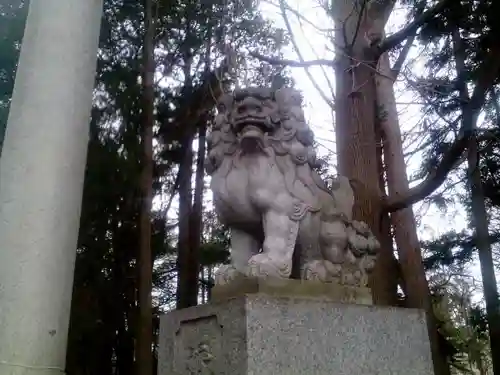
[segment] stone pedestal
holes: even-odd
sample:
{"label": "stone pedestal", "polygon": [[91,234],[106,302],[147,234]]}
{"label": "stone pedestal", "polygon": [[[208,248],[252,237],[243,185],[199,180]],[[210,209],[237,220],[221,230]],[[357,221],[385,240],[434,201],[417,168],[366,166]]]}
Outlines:
{"label": "stone pedestal", "polygon": [[290,292],[286,297],[275,288],[273,293],[267,294],[261,291],[200,306],[172,312],[162,317],[160,325],[159,367],[158,375],[188,375],[192,374],[213,375],[313,375],[432,375],[432,367],[429,341],[423,312],[411,309],[385,308],[364,305],[339,303],[324,295],[311,298],[304,295],[293,297]]}

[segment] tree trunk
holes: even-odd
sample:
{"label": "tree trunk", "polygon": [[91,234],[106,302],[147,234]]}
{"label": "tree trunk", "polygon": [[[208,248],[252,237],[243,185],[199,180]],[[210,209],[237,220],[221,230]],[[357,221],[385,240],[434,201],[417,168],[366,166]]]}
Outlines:
{"label": "tree trunk", "polygon": [[113,324],[112,329],[115,333],[114,353],[115,357],[115,374],[120,375],[132,374],[134,367],[133,327],[137,332],[141,327],[130,326],[130,317],[137,297],[136,288],[134,284],[134,279],[130,278],[129,267],[132,261],[136,256],[135,252],[137,248],[133,244],[138,242],[140,233],[138,233],[136,226],[131,222],[124,225],[122,220],[133,217],[136,210],[134,203],[136,201],[135,194],[132,192],[127,195],[117,211],[121,213],[121,217],[113,223],[112,246],[114,253],[112,268],[112,282],[111,287],[113,299],[107,302],[113,304],[114,314],[111,319]]}
{"label": "tree trunk", "polygon": [[479,158],[477,141],[476,137],[472,137],[469,143],[468,160],[468,166],[469,180],[471,195],[472,219],[473,226],[475,230],[475,244],[478,250],[487,315],[493,370],[494,375],[500,374],[500,301],[498,293],[488,227],[487,213],[486,209],[479,165]]}
{"label": "tree trunk", "polygon": [[[388,304],[394,306],[398,305],[397,295],[398,279],[400,279],[398,263],[394,256],[393,243],[390,219],[388,214],[384,214],[380,219],[381,242],[381,248],[380,250],[383,254],[378,261],[388,263],[380,265],[380,269],[390,270],[391,274],[398,275],[387,279],[385,286],[386,285],[388,293],[388,297],[392,296],[392,299],[387,301]],[[383,157],[383,134],[380,121],[377,116],[376,121],[376,135],[377,139],[376,143],[377,147],[377,160],[379,164],[379,187],[383,198],[387,197],[386,196],[385,188],[386,184],[385,171],[386,170],[385,161]]]}
{"label": "tree trunk", "polygon": [[151,294],[152,288],[152,269],[153,263],[151,251],[151,210],[153,194],[153,136],[154,114],[154,39],[153,0],[144,0],[145,26],[144,45],[143,52],[143,108],[142,143],[143,151],[140,184],[141,195],[140,230],[140,240],[137,266],[138,270],[138,303],[139,311],[137,337],[137,348],[136,352],[137,364],[136,371],[137,375],[153,375],[152,352],[152,298]]}
{"label": "tree trunk", "polygon": [[482,358],[481,355],[480,355],[477,360],[477,367],[479,371],[479,375],[488,375],[488,374],[486,369]]}
{"label": "tree trunk", "polygon": [[202,304],[208,303],[207,302],[207,286],[205,280],[206,282],[206,267],[202,266],[201,265],[201,269],[200,276],[203,281],[204,281],[202,285],[201,286],[201,299]]}
{"label": "tree trunk", "polygon": [[186,280],[186,294],[189,296],[190,306],[196,305],[198,301],[199,289],[200,257],[200,251],[201,239],[203,227],[202,223],[205,168],[204,165],[205,161],[206,135],[206,124],[200,124],[198,143],[198,152],[196,166],[195,187],[193,207],[191,212],[191,216],[189,232],[190,241],[189,252],[189,260],[187,261]]}
{"label": "tree trunk", "polygon": [[133,372],[133,368],[134,346],[132,333],[126,328],[126,324],[131,322],[129,319],[125,320],[125,314],[120,317],[119,326],[117,330],[115,349],[116,360],[115,371],[116,375],[131,375]]}
{"label": "tree trunk", "polygon": [[[440,349],[438,332],[428,284],[425,273],[417,232],[417,228],[412,208],[406,208],[391,214],[391,221],[399,258],[406,297],[406,307],[423,309],[426,311],[428,330],[433,357],[434,369],[436,374],[449,374],[449,367]],[[391,197],[400,196],[409,190],[409,185],[403,151],[402,140],[394,91],[394,83],[393,74],[390,67],[389,56],[385,53],[380,58],[378,64],[378,73],[375,77],[377,96],[378,119],[383,133],[383,144],[387,181],[388,192]]]}
{"label": "tree trunk", "polygon": [[189,277],[189,271],[191,256],[190,226],[192,206],[192,167],[193,161],[192,138],[188,137],[184,142],[183,146],[184,152],[183,159],[179,167],[179,229],[178,244],[177,267],[178,276],[177,279],[177,291],[176,296],[177,300],[177,309],[185,308],[196,305],[197,299],[197,294],[193,295],[192,288]]}
{"label": "tree trunk", "polygon": [[[488,227],[488,222],[480,171],[477,139],[474,134],[468,141],[468,180],[470,188],[471,198],[472,223],[475,231],[475,245],[478,250],[486,308],[492,358],[493,374],[500,375],[500,302],[498,293]],[[478,88],[483,92],[482,102],[484,103],[484,95],[488,88],[493,86],[500,64],[496,50],[492,58],[494,62],[489,66],[483,67],[483,77],[479,76],[473,93],[470,98],[466,83],[462,78],[466,72],[465,62],[466,60],[464,42],[457,29],[452,35],[454,57],[458,80],[457,87],[461,101],[462,117],[462,127],[475,132],[477,125],[477,118],[482,104],[476,107],[470,107],[470,103],[475,104],[475,93]]]}
{"label": "tree trunk", "polygon": [[[336,116],[335,120],[338,167],[338,173],[352,180],[355,194],[354,219],[366,221],[381,243],[387,244],[389,239],[383,239],[380,220],[381,216],[382,194],[379,184],[379,162],[377,158],[375,119],[376,110],[375,91],[373,75],[374,60],[369,55],[370,47],[365,37],[372,25],[363,8],[356,5],[354,0],[337,0],[332,11],[335,17],[336,29],[335,41],[338,49],[336,64]],[[389,251],[380,251],[372,278],[372,292],[376,304],[387,305],[395,300],[392,282],[388,276],[394,274],[386,267],[392,262],[387,258]]]}

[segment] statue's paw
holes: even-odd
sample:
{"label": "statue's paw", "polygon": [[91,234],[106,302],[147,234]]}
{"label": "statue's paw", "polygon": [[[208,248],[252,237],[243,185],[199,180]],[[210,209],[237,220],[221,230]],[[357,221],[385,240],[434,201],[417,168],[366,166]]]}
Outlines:
{"label": "statue's paw", "polygon": [[288,260],[270,257],[267,253],[260,253],[251,257],[248,263],[247,272],[247,276],[252,277],[264,278],[269,277],[284,278],[288,278],[291,273],[292,264],[291,260]]}
{"label": "statue's paw", "polygon": [[339,277],[341,272],[341,265],[337,264],[333,264],[332,262],[325,260],[314,260],[309,262],[304,265],[301,271],[301,278],[304,280],[308,280],[324,282],[330,282]]}
{"label": "statue's paw", "polygon": [[229,264],[225,265],[223,265],[218,268],[214,275],[214,281],[215,285],[224,285],[228,284],[241,274],[233,265]]}

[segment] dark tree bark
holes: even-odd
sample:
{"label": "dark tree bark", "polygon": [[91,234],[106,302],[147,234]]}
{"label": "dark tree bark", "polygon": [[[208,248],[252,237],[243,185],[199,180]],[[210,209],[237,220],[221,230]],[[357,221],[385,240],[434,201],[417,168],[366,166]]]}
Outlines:
{"label": "dark tree bark", "polygon": [[152,270],[153,264],[151,246],[151,210],[153,194],[153,136],[154,114],[154,35],[153,0],[144,0],[145,28],[143,55],[143,97],[142,148],[143,152],[141,160],[142,167],[140,179],[141,207],[139,223],[140,233],[139,251],[137,264],[138,272],[138,305],[139,309],[138,320],[136,355],[137,360],[136,375],[153,375],[152,356],[152,329]]}
{"label": "dark tree bark", "polygon": [[192,167],[193,161],[192,138],[188,137],[183,143],[183,150],[184,156],[179,168],[179,229],[178,244],[177,267],[177,282],[176,305],[177,309],[185,308],[196,305],[197,299],[197,293],[193,296],[192,287],[190,283],[190,272],[191,250],[190,229],[192,206]]}
{"label": "dark tree bark", "polygon": [[204,183],[205,171],[204,165],[205,157],[205,147],[206,125],[202,124],[199,128],[198,148],[196,166],[195,185],[193,206],[190,213],[189,230],[189,244],[187,251],[185,265],[185,270],[183,278],[185,283],[183,291],[184,297],[183,307],[195,306],[198,302],[199,288],[200,258],[200,253],[201,239],[203,227],[202,223]]}
{"label": "dark tree bark", "polygon": [[[479,164],[479,155],[477,139],[475,135],[478,113],[484,101],[486,92],[490,90],[494,79],[500,68],[500,57],[499,52],[495,50],[491,51],[490,57],[485,63],[483,69],[472,96],[470,97],[465,80],[461,79],[466,71],[465,60],[466,60],[464,42],[457,29],[452,35],[453,47],[458,80],[457,86],[462,110],[462,127],[470,132],[468,142],[468,179],[471,197],[472,222],[475,232],[475,244],[478,251],[485,299],[491,350],[493,370],[493,374],[500,374],[500,303],[498,292],[489,234],[487,214]],[[475,96],[478,92],[482,93],[480,102],[474,104]]]}
{"label": "dark tree bark", "polygon": [[[423,268],[419,248],[414,246],[398,250],[400,254],[401,268],[396,262],[393,255],[387,211],[383,212],[383,203],[385,199],[385,184],[380,174],[386,172],[388,181],[392,183],[389,193],[394,193],[394,166],[405,169],[403,155],[394,151],[395,144],[384,143],[383,151],[385,163],[385,172],[381,166],[381,153],[378,149],[382,134],[387,142],[386,119],[379,115],[380,106],[394,103],[391,114],[397,116],[395,102],[389,94],[393,96],[392,83],[380,82],[379,61],[388,63],[387,56],[382,54],[385,49],[393,47],[382,44],[376,47],[378,38],[383,39],[385,24],[394,4],[393,0],[384,0],[371,3],[362,1],[363,6],[356,6],[352,0],[344,0],[335,2],[342,5],[337,11],[337,30],[336,43],[344,48],[336,63],[337,92],[336,105],[336,125],[339,172],[358,182],[359,187],[356,196],[355,217],[368,223],[379,239],[383,247],[379,253],[372,280],[372,290],[375,304],[394,305],[396,298],[395,289],[400,269],[404,284],[413,307],[425,309],[427,313],[429,333],[432,346],[433,360],[436,374],[447,375],[449,371],[445,358],[441,355],[436,325],[434,321],[431,301]],[[394,227],[399,237],[409,230],[401,223]],[[400,34],[405,36],[398,43],[411,35],[414,26]],[[409,211],[404,214],[407,223],[414,218]],[[385,39],[385,44],[393,40],[397,35]],[[411,240],[418,243],[415,232]]]}
{"label": "dark tree bark", "polygon": [[[177,309],[184,308],[197,305],[199,294],[200,254],[201,239],[203,228],[202,221],[204,181],[205,171],[204,167],[206,148],[206,129],[208,115],[215,104],[216,99],[221,95],[221,85],[219,81],[219,74],[231,69],[230,60],[226,58],[214,72],[210,70],[211,62],[212,31],[210,27],[207,33],[206,52],[204,58],[205,67],[203,75],[205,79],[200,86],[193,90],[190,68],[192,60],[189,50],[185,52],[184,59],[186,63],[184,68],[185,88],[192,91],[192,99],[185,112],[189,114],[190,121],[188,122],[191,128],[185,131],[185,143],[183,147],[185,155],[179,168],[179,194],[180,200],[179,217],[178,271],[177,292]],[[193,157],[192,142],[197,130],[199,134],[195,181],[194,203],[192,196],[191,187]]]}
{"label": "dark tree bark", "polygon": [[475,245],[478,250],[484,295],[485,300],[488,325],[493,369],[493,374],[500,374],[500,303],[490,241],[487,214],[479,164],[479,157],[477,141],[474,136],[469,142],[468,161],[468,174],[471,196],[472,220],[473,226],[475,230]]}
{"label": "dark tree bark", "polygon": [[[382,192],[379,183],[380,174],[377,149],[376,118],[376,94],[373,75],[376,58],[370,51],[370,46],[365,37],[373,28],[373,21],[367,14],[367,2],[361,2],[365,5],[359,6],[353,0],[338,0],[333,10],[336,26],[335,42],[339,51],[336,63],[336,136],[338,167],[339,174],[346,176],[352,181],[355,194],[354,218],[368,223],[370,227],[381,243],[387,244],[390,240],[382,237],[388,235],[381,231]],[[390,251],[380,251],[372,277],[371,284],[375,304],[388,305],[395,300],[394,283],[390,278],[394,276],[387,267],[391,264]]]}
{"label": "dark tree bark", "polygon": [[[387,301],[389,305],[394,306],[398,305],[397,296],[397,288],[401,278],[398,262],[394,255],[392,234],[391,231],[391,224],[389,215],[386,213],[380,216],[380,231],[381,246],[380,251],[385,253],[379,258],[378,262],[387,262],[379,267],[380,269],[391,270],[390,273],[395,276],[386,279],[385,286],[388,292],[387,296],[393,298]],[[379,186],[382,197],[386,196],[385,188],[386,184],[386,168],[384,156],[384,152],[383,133],[380,120],[377,116],[375,127],[377,140],[376,142],[377,148],[377,156],[379,176]]]}
{"label": "dark tree bark", "polygon": [[[428,283],[426,277],[414,215],[411,206],[391,214],[391,221],[395,243],[398,251],[406,307],[424,309],[426,313],[427,327],[432,350],[435,373],[441,375],[448,375],[450,371],[446,358],[442,353],[436,318],[434,312]],[[395,80],[390,64],[388,54],[380,56],[378,67],[380,74],[375,77],[377,91],[378,115],[381,127],[388,192],[391,197],[398,197],[409,190],[409,185],[403,151],[402,141],[393,84]]]}

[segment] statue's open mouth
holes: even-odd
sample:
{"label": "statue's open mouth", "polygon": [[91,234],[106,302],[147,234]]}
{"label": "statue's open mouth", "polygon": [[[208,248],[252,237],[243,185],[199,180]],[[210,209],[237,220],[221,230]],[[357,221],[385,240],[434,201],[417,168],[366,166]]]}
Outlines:
{"label": "statue's open mouth", "polygon": [[260,116],[252,114],[243,115],[233,117],[233,124],[236,135],[237,134],[242,150],[246,153],[252,153],[262,151],[265,147],[265,135],[272,132],[274,129],[267,116]]}
{"label": "statue's open mouth", "polygon": [[269,120],[268,116],[261,116],[250,114],[246,115],[242,115],[233,117],[233,122],[236,133],[238,134],[242,133],[245,128],[249,126],[252,126],[256,128],[261,129],[263,133],[267,133],[273,131],[273,127]]}
{"label": "statue's open mouth", "polygon": [[264,137],[265,139],[265,133],[262,128],[254,125],[245,125],[242,129],[238,136],[240,143],[241,149],[246,153],[253,153],[258,152],[264,150],[265,146]]}

